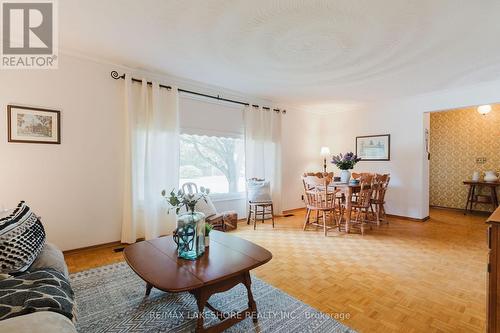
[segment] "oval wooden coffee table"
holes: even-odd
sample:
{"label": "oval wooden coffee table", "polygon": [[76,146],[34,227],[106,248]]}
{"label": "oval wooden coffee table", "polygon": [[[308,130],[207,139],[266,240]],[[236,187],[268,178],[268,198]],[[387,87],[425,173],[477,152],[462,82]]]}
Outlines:
{"label": "oval wooden coffee table", "polygon": [[[272,258],[272,254],[267,250],[249,241],[217,231],[211,231],[210,236],[210,245],[203,256],[194,261],[185,260],[177,257],[177,248],[171,236],[135,243],[125,248],[124,257],[129,265],[146,283],[146,295],[149,295],[153,287],[166,292],[182,292],[187,291],[196,297],[198,310],[196,332],[220,332],[252,315],[253,322],[257,322],[257,309],[251,290],[251,279],[249,271],[268,262]],[[247,289],[248,299],[248,308],[242,312],[231,314],[222,313],[209,304],[208,300],[211,295],[229,290],[239,283],[243,283]],[[205,328],[203,312],[205,306],[213,312],[221,321],[216,325]]]}

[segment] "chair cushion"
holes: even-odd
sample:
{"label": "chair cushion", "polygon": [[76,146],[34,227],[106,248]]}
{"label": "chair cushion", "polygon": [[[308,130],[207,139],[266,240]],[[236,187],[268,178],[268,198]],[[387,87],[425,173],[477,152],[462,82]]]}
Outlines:
{"label": "chair cushion", "polygon": [[253,179],[247,181],[247,193],[249,202],[271,202],[272,200],[271,195],[270,182],[262,180],[251,180]]}
{"label": "chair cushion", "polygon": [[4,273],[13,274],[22,272],[29,268],[41,251],[45,243],[45,232],[41,222],[38,218],[22,200],[15,210],[9,215],[0,219],[0,273]]}

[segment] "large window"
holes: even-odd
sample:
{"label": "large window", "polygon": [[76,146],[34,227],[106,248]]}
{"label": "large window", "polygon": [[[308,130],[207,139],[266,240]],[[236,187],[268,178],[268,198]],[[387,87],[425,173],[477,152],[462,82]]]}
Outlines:
{"label": "large window", "polygon": [[208,187],[215,197],[237,196],[238,193],[244,193],[245,189],[244,148],[244,142],[242,138],[236,138],[217,136],[202,136],[198,135],[182,134],[180,141],[180,186],[187,182],[193,182],[200,186]]}

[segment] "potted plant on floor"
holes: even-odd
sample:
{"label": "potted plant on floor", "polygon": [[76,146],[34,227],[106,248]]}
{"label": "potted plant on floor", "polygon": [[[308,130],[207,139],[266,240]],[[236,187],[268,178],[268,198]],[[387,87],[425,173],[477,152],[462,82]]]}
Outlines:
{"label": "potted plant on floor", "polygon": [[351,175],[349,170],[353,169],[357,162],[362,161],[357,155],[352,152],[347,153],[343,154],[342,153],[336,156],[333,156],[331,163],[337,166],[341,171],[340,177],[342,183],[348,183],[350,179]]}
{"label": "potted plant on floor", "polygon": [[[174,232],[174,240],[178,247],[178,256],[185,259],[194,260],[201,256],[205,250],[205,214],[195,211],[196,205],[200,200],[205,200],[209,193],[209,189],[201,187],[200,192],[195,194],[187,193],[179,189],[178,191],[173,190],[168,194],[164,189],[161,193],[169,205],[169,212],[174,209],[177,216],[177,226]],[[184,208],[186,212],[181,212]]]}

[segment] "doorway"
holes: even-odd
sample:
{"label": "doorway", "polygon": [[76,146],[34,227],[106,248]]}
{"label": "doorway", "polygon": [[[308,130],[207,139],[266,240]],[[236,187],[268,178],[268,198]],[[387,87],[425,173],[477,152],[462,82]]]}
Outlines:
{"label": "doorway", "polygon": [[[468,208],[475,213],[491,213],[495,205],[495,198],[499,197],[500,186],[479,185],[479,184],[493,174],[498,177],[500,166],[500,103],[481,107],[476,106],[432,112],[428,116],[428,125],[426,129],[426,144],[429,156],[429,207],[464,210],[468,201]],[[478,181],[477,185],[469,183],[463,184],[474,179]]]}

